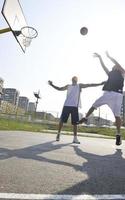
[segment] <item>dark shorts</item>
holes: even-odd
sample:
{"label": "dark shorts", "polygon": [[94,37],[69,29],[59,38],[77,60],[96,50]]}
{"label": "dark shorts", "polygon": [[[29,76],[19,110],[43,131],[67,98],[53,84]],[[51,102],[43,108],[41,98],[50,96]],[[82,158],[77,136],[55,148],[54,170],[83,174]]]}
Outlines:
{"label": "dark shorts", "polygon": [[61,118],[60,117],[61,122],[66,123],[68,119],[70,114],[71,114],[71,122],[73,125],[77,124],[79,120],[78,107],[66,106],[64,106],[62,111]]}

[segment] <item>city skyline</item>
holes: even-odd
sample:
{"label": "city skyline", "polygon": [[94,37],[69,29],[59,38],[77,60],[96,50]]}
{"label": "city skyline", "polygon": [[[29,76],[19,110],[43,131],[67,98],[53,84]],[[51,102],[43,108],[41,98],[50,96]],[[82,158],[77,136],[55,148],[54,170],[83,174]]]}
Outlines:
{"label": "city skyline", "polygon": [[[17,106],[14,108],[18,107],[24,110],[24,114],[28,112],[46,113],[51,113],[55,118],[59,118],[59,112],[49,111],[40,111],[42,110],[37,111],[37,107],[39,102],[38,101],[40,98],[40,92],[39,90],[36,94],[35,92],[34,95],[36,99],[36,101],[32,102],[30,100],[27,96],[20,96],[20,91],[19,91],[15,88],[5,88],[3,87],[4,85],[3,79],[0,77],[1,84],[0,85],[1,90],[2,94],[1,99],[2,101],[6,101],[11,104]],[[90,124],[95,124],[95,121],[100,120],[98,121],[102,120],[102,124],[109,123],[111,124],[111,121],[113,122],[114,121],[110,120],[107,119],[107,115],[103,117],[101,115],[101,110],[99,107],[98,112],[98,114],[90,116],[89,121]],[[125,92],[123,92],[123,101],[121,109],[121,115],[123,123],[124,125],[125,123]],[[79,112],[80,119],[82,117],[83,117],[82,113]],[[5,103],[4,105],[4,111],[5,109]]]}

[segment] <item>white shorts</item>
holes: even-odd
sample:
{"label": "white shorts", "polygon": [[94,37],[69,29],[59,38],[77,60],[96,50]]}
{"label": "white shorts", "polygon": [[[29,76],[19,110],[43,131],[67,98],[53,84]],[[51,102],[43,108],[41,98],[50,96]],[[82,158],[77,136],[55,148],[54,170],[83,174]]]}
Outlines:
{"label": "white shorts", "polygon": [[101,106],[106,104],[107,105],[109,106],[112,111],[114,115],[114,116],[118,117],[117,116],[119,117],[121,114],[121,108],[123,96],[123,94],[112,91],[105,91],[101,97],[95,101],[95,102],[92,106],[95,108],[97,108]]}

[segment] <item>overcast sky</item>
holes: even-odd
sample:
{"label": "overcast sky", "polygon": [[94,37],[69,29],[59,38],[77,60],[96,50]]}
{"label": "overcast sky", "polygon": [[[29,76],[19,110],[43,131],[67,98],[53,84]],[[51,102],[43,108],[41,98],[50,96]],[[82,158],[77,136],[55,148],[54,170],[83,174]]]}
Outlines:
{"label": "overcast sky", "polygon": [[[96,83],[106,80],[107,77],[100,64],[98,59],[93,57],[93,53],[96,52],[101,53],[108,68],[111,69],[113,65],[104,54],[107,49],[112,57],[113,56],[125,69],[125,25],[124,21],[125,17],[125,0],[36,0],[20,0],[26,18],[29,26],[33,26],[38,30],[39,34],[37,38],[33,40],[31,45],[24,54],[13,36],[11,32],[0,35],[1,56],[0,75],[4,80],[4,87],[15,88],[20,91],[20,96],[27,96],[31,102],[36,100],[32,93],[40,90],[42,99],[39,101],[38,108],[39,111],[51,111],[55,113],[61,112],[65,98],[66,92],[57,91],[50,87],[47,83],[48,80],[52,80],[55,85],[59,86],[63,86],[71,82],[72,76],[76,75],[81,83]],[[85,114],[94,101],[102,94],[102,88],[100,85],[99,87],[84,89],[81,96],[82,102],[82,109],[79,111]],[[114,120],[114,118],[110,110],[106,105],[101,108],[101,116]],[[1,13],[0,18],[0,29],[8,27]],[[85,36],[80,35],[80,28],[84,26],[88,27],[88,34]],[[2,10],[3,0],[0,0],[0,6]],[[94,113],[98,115],[98,110]]]}

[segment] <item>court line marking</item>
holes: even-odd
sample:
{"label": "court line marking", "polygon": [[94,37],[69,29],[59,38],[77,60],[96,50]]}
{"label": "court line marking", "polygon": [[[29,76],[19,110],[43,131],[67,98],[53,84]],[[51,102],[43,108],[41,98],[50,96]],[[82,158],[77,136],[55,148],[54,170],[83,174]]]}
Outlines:
{"label": "court line marking", "polygon": [[24,199],[29,200],[50,200],[48,199],[55,200],[103,200],[101,199],[105,200],[109,200],[113,199],[113,200],[117,199],[118,200],[118,199],[122,200],[123,199],[125,200],[125,194],[116,194],[112,195],[112,194],[94,195],[85,195],[87,194],[79,195],[61,195],[45,194],[27,194],[11,193],[0,193],[0,200],[1,198],[4,199],[15,199],[26,200]]}

